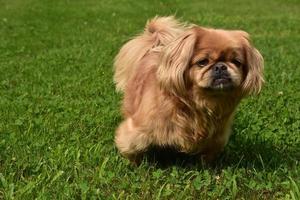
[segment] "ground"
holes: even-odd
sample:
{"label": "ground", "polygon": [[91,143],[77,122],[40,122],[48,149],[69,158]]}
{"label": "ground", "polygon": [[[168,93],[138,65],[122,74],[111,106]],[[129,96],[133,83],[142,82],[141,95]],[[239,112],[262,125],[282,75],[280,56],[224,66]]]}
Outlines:
{"label": "ground", "polygon": [[[300,79],[299,55],[300,49],[300,0],[264,0],[240,1],[236,0],[186,1],[173,0],[159,1],[138,1],[112,0],[108,1],[86,0],[56,0],[0,0],[0,199],[179,199],[300,199],[300,95],[299,91]],[[265,77],[266,83],[260,96],[247,98],[239,106],[233,128],[233,134],[224,152],[213,167],[204,167],[197,160],[183,156],[175,156],[168,164],[164,165],[152,155],[145,158],[139,167],[135,167],[119,155],[114,145],[114,131],[122,119],[119,111],[121,95],[114,91],[112,63],[115,56],[122,44],[141,31],[146,20],[156,15],[175,15],[183,20],[205,26],[232,29],[241,29],[249,32],[254,44],[261,52],[265,60]]]}

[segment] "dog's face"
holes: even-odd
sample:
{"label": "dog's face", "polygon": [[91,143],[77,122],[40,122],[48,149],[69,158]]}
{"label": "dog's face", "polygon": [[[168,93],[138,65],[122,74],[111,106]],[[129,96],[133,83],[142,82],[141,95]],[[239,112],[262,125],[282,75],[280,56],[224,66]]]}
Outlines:
{"label": "dog's face", "polygon": [[259,52],[249,43],[248,34],[243,31],[229,31],[196,27],[187,31],[175,41],[165,48],[162,57],[161,64],[158,71],[158,77],[161,82],[162,87],[176,95],[179,95],[186,92],[190,86],[206,92],[212,92],[216,94],[224,94],[235,90],[239,90],[241,94],[259,93],[263,80],[262,76],[263,64],[263,59]]}
{"label": "dog's face", "polygon": [[208,30],[202,29],[199,33],[198,40],[194,48],[194,52],[190,64],[189,75],[194,84],[201,88],[205,89],[209,89],[215,92],[234,89],[240,86],[242,82],[244,77],[245,71],[244,67],[246,63],[245,51],[243,47],[242,38],[236,33],[231,33],[227,31],[215,30]]}

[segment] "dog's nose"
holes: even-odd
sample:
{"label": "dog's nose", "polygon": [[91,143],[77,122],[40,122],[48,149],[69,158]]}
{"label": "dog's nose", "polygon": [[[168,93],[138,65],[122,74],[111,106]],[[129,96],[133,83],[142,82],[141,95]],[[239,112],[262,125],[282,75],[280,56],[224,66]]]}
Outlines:
{"label": "dog's nose", "polygon": [[227,71],[227,67],[224,63],[220,62],[218,63],[217,63],[213,66],[212,71],[213,69],[213,74],[216,75],[220,75],[225,72]]}

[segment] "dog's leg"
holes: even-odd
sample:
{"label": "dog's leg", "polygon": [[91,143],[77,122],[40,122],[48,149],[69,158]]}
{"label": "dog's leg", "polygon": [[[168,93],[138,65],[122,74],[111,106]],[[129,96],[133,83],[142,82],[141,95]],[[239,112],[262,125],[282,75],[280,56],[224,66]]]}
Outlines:
{"label": "dog's leg", "polygon": [[128,118],[128,119],[122,122],[116,132],[115,142],[117,147],[122,155],[129,159],[132,163],[137,164],[141,161],[141,154],[146,151],[147,147],[148,148],[152,141],[149,135],[145,133],[137,127],[135,127],[131,118]]}
{"label": "dog's leg", "polygon": [[216,160],[216,159],[220,153],[221,151],[222,153],[221,149],[220,151],[211,151],[204,154],[200,154],[200,158],[203,165],[205,166],[209,166],[213,165]]}
{"label": "dog's leg", "polygon": [[219,136],[215,137],[213,141],[211,141],[207,148],[200,154],[200,159],[201,157],[202,164],[209,166],[213,165],[215,163],[216,159],[223,151],[228,141],[229,133],[225,134],[220,134]]}

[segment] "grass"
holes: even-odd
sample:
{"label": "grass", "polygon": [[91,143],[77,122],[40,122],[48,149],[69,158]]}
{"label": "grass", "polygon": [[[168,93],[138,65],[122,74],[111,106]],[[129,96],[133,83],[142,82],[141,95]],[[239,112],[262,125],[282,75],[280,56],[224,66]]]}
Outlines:
{"label": "grass", "polygon": [[[175,0],[157,1],[131,1],[119,0],[101,1],[91,0],[61,1],[41,0],[0,0],[0,199],[174,199],[300,199],[300,95],[299,91],[300,75],[299,61],[300,19],[300,4],[298,0],[261,0],[243,1],[234,0],[226,1],[183,1]],[[113,59],[121,45],[142,29],[147,19],[157,15],[175,14],[186,21],[213,27],[245,30],[250,33],[256,46],[262,53],[265,59],[265,72],[266,84],[260,96],[244,100],[238,109],[233,129],[233,134],[225,151],[219,158],[215,167],[206,168],[193,159],[178,156],[168,164],[163,166],[150,156],[145,158],[141,166],[133,167],[118,154],[113,141],[115,129],[121,120],[119,109],[121,96],[114,91],[112,65]]]}

